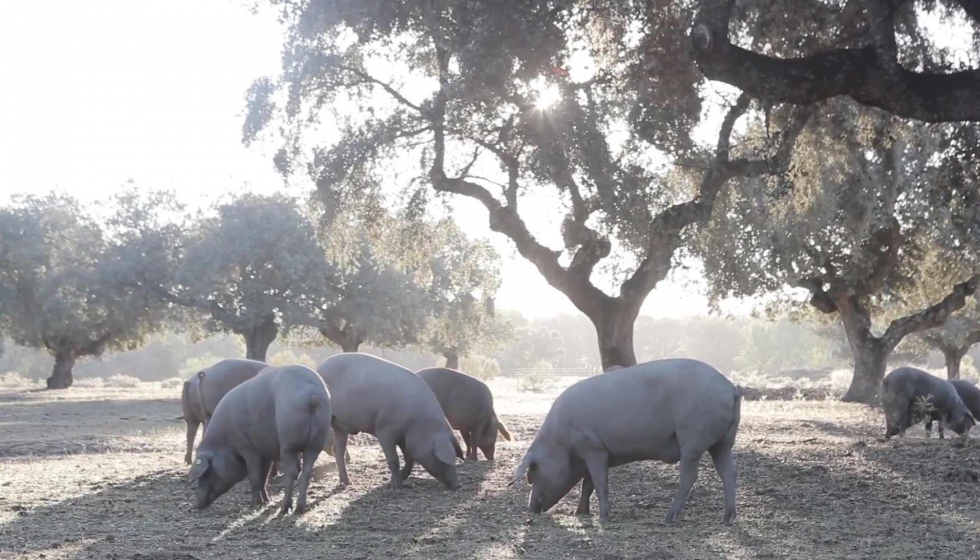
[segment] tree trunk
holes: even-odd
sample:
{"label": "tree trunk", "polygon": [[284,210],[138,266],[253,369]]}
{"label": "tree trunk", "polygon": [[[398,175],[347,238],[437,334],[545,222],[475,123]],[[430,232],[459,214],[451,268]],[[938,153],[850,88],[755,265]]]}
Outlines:
{"label": "tree trunk", "polygon": [[343,353],[349,353],[358,352],[360,344],[361,343],[357,340],[344,339],[340,345]]}
{"label": "tree trunk", "polygon": [[[634,324],[639,306],[626,306],[617,301],[618,305],[606,307],[598,321],[594,319],[592,321],[596,329],[602,368],[604,371],[613,366],[629,367],[637,363],[634,351],[633,338]],[[636,307],[635,311],[629,307]]]}
{"label": "tree trunk", "polygon": [[73,377],[72,373],[76,358],[74,351],[68,350],[58,351],[55,355],[55,363],[52,374],[47,380],[47,389],[64,389],[70,387],[73,382]]}
{"label": "tree trunk", "polygon": [[853,402],[867,404],[876,404],[881,383],[884,377],[890,351],[882,345],[878,339],[870,338],[865,342],[851,346],[855,361],[854,372],[850,386],[841,399],[844,402]]}
{"label": "tree trunk", "polygon": [[444,355],[446,359],[446,363],[445,367],[450,369],[459,370],[459,355],[455,353],[446,353]]}
{"label": "tree trunk", "polygon": [[966,352],[965,350],[950,348],[946,348],[942,350],[944,357],[947,370],[947,375],[949,380],[960,379],[960,372],[961,362]]}
{"label": "tree trunk", "polygon": [[267,352],[270,345],[277,337],[279,328],[275,321],[274,317],[268,316],[262,323],[244,334],[246,345],[247,359],[255,360],[265,362],[267,358]]}

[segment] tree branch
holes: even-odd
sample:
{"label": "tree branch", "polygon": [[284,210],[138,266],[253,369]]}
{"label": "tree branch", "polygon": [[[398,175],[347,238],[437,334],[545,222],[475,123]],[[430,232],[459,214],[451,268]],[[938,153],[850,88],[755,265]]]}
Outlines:
{"label": "tree branch", "polygon": [[945,297],[942,301],[914,314],[893,320],[882,337],[883,342],[887,348],[895,348],[907,335],[943,325],[950,315],[965,306],[967,297],[973,295],[980,284],[980,274],[976,274],[966,281],[956,285],[950,294]]}
{"label": "tree branch", "polygon": [[[697,64],[707,78],[724,82],[739,88],[754,97],[772,103],[812,104],[836,96],[847,96],[864,105],[876,107],[902,117],[929,122],[980,121],[980,69],[943,73],[912,72],[902,67],[893,56],[894,32],[893,23],[881,24],[891,28],[892,39],[880,38],[876,45],[829,50],[795,59],[781,59],[752,52],[734,45],[729,41],[729,23],[735,0],[703,0],[690,35]],[[980,4],[974,0],[958,0],[973,20],[980,22]],[[877,33],[884,32],[880,26]]]}
{"label": "tree branch", "polygon": [[780,173],[789,164],[792,148],[813,112],[810,108],[796,109],[780,138],[780,142],[773,156],[759,160],[729,160],[731,135],[735,122],[747,111],[750,101],[749,95],[743,93],[726,115],[720,129],[714,161],[702,179],[699,192],[695,199],[669,207],[657,215],[651,223],[650,238],[647,255],[621,289],[621,295],[624,299],[641,301],[669,272],[673,255],[682,241],[681,234],[689,226],[706,222],[710,217],[718,194],[727,181],[736,176],[749,177]]}

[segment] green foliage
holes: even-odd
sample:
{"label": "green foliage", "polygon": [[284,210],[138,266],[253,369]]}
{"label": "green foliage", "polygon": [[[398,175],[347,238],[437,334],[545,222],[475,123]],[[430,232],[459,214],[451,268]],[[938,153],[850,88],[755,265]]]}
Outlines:
{"label": "green foliage", "polygon": [[500,257],[487,241],[470,241],[452,220],[443,220],[434,225],[431,248],[431,260],[432,280],[429,291],[433,311],[428,330],[428,345],[435,354],[465,356],[477,348],[484,352],[492,352],[504,344],[512,333],[509,323],[495,319],[494,298],[500,286]]}
{"label": "green foliage", "polygon": [[[809,124],[796,147],[790,172],[785,178],[745,180],[720,196],[714,219],[699,240],[695,253],[703,259],[713,302],[724,298],[775,294],[774,305],[794,304],[800,297],[784,290],[786,285],[853,294],[864,308],[881,312],[919,291],[930,304],[940,300],[962,276],[950,273],[955,270],[971,272],[969,247],[977,246],[976,237],[964,236],[957,223],[970,217],[951,208],[938,208],[933,204],[938,191],[951,189],[951,179],[943,168],[942,145],[951,128],[903,122],[849,102],[831,101]],[[976,191],[978,185],[960,185]]]}
{"label": "green foliage", "polygon": [[165,193],[138,194],[132,187],[114,198],[109,219],[103,226],[78,201],[64,194],[20,197],[0,212],[0,328],[18,344],[76,358],[88,355],[99,355],[106,349],[132,349],[143,343],[148,335],[163,328],[173,316],[172,309],[160,295],[160,286],[172,276],[180,236],[177,229],[163,226],[168,213],[179,210],[171,196]]}
{"label": "green foliage", "polygon": [[553,367],[554,363],[564,355],[566,351],[560,334],[555,330],[545,327],[522,327],[515,329],[514,338],[504,349],[498,359],[501,368],[505,370],[512,369],[522,369],[534,367]]}
{"label": "green foliage", "polygon": [[190,238],[175,281],[180,300],[208,313],[207,328],[213,332],[249,333],[271,320],[285,331],[304,322],[311,311],[336,296],[327,290],[324,280],[331,272],[317,239],[314,227],[301,211],[297,202],[284,196],[266,197],[247,194],[215,207],[216,216],[200,220]]}
{"label": "green foliage", "polygon": [[491,357],[479,354],[473,354],[461,358],[460,363],[460,371],[477,378],[486,381],[498,377],[501,373],[501,369],[496,359]]}

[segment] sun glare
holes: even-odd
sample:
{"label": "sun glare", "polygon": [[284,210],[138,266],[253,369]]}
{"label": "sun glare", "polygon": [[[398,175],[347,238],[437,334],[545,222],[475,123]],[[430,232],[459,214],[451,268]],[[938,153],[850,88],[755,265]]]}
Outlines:
{"label": "sun glare", "polygon": [[549,84],[543,80],[540,79],[531,85],[537,96],[535,107],[539,110],[546,110],[550,108],[560,101],[561,97],[561,93],[557,85],[553,84]]}

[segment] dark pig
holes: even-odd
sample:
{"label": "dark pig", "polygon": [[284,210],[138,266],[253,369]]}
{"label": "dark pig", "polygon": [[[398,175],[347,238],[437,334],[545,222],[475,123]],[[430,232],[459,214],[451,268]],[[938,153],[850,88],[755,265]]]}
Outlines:
{"label": "dark pig", "polygon": [[[974,419],[980,416],[980,390],[977,386],[970,382],[962,379],[949,380]],[[933,421],[937,421],[940,439],[944,439],[943,424],[941,416],[937,411],[932,411],[927,415],[925,426],[927,438],[930,436]]]}
{"label": "dark pig", "polygon": [[306,495],[316,458],[331,441],[331,400],[327,388],[317,373],[303,365],[270,368],[228,392],[218,405],[198,449],[197,455],[188,476],[189,483],[197,483],[197,508],[205,508],[247,476],[251,485],[251,507],[270,502],[266,486],[273,462],[278,461],[284,468],[285,485],[281,513],[286,514],[292,506],[293,491],[302,456],[302,474],[300,478],[296,513],[302,513],[306,507]]}
{"label": "dark pig", "polygon": [[[360,353],[343,353],[328,358],[317,369],[333,395],[334,454],[341,483],[350,485],[344,458],[348,436],[362,432],[374,435],[378,439],[386,458],[391,475],[391,488],[398,489],[410,474],[416,460],[432,475],[452,491],[459,488],[455,462],[456,457],[463,459],[463,453],[434,394],[425,382],[410,370],[378,357]],[[400,448],[405,459],[405,467],[400,471],[396,448]]]}
{"label": "dark pig", "polygon": [[270,365],[263,362],[243,359],[225,359],[196,373],[193,377],[184,383],[181,398],[183,417],[187,426],[185,463],[190,465],[193,454],[193,446],[199,425],[203,424],[205,430],[214,411],[221,399],[232,389],[255,376]]}
{"label": "dark pig", "polygon": [[503,423],[499,421],[494,409],[492,393],[487,385],[478,379],[455,370],[448,368],[433,367],[420,370],[416,373],[428,385],[435,395],[451,427],[460,432],[466,446],[466,461],[476,461],[478,448],[488,460],[493,462],[498,432],[507,441],[511,441],[511,436]]}
{"label": "dark pig", "polygon": [[680,463],[680,485],[663,521],[668,524],[679,518],[698,473],[699,460],[706,451],[710,454],[723,483],[725,504],[723,522],[729,525],[736,516],[736,471],[732,450],[740,420],[741,390],[713,368],[701,362],[687,359],[668,359],[620,368],[577,382],[568,388],[557,398],[514,476],[511,485],[525,475],[531,487],[528,508],[535,513],[549,510],[581,480],[583,486],[576,514],[588,514],[591,493],[598,493],[601,520],[609,519],[608,468],[642,460],[657,460],[669,463]]}
{"label": "dark pig", "polygon": [[886,440],[897,434],[903,434],[920,416],[927,416],[931,419],[937,419],[965,439],[976,422],[955,388],[950,382],[918,369],[909,367],[900,367],[889,373],[882,382],[882,402],[886,419]]}

